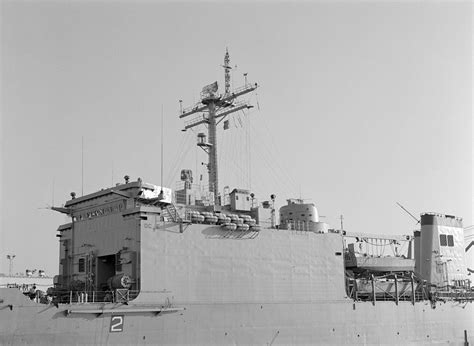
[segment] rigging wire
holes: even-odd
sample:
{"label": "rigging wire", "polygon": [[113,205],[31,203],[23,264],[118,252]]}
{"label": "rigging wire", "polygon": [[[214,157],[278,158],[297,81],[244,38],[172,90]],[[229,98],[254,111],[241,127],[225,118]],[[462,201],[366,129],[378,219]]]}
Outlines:
{"label": "rigging wire", "polygon": [[266,176],[268,175],[272,176],[272,179],[279,184],[281,184],[281,187],[285,190],[283,191],[289,195],[291,194],[292,189],[283,178],[283,181],[274,167],[266,156],[258,152],[256,152],[257,156],[260,158],[260,162],[262,162],[266,167],[265,175],[262,180],[266,181],[268,177]]}
{"label": "rigging wire", "polygon": [[181,137],[181,140],[179,144],[176,148],[175,152],[173,156],[174,160],[170,166],[171,169],[168,171],[168,175],[166,181],[170,180],[168,179],[175,166],[177,165],[177,161],[179,161],[180,157],[181,152],[182,154],[182,149],[184,146],[184,145],[188,138],[188,136],[184,135],[185,136]]}
{"label": "rigging wire", "polygon": [[275,159],[272,151],[268,147],[266,141],[262,141],[264,137],[259,134],[258,128],[256,128],[251,124],[253,130],[255,134],[254,138],[258,143],[253,147],[265,149],[265,153],[262,157],[267,164],[267,166],[277,179],[276,180],[278,184],[284,184],[290,193],[287,195],[291,195],[291,192],[297,191],[296,185],[292,179],[288,175],[285,170],[280,164],[279,160]]}
{"label": "rigging wire", "polygon": [[161,110],[161,183],[160,181],[161,189],[161,193],[163,190],[163,178],[164,152],[163,148],[164,144],[164,132],[163,127],[164,121],[164,117],[163,112],[164,114],[163,105],[162,103]]}
{"label": "rigging wire", "polygon": [[257,107],[258,111],[260,111],[260,107],[258,99],[258,95],[257,91],[255,91],[255,95]]}
{"label": "rigging wire", "polygon": [[248,185],[250,190],[252,189],[252,185],[251,174],[252,173],[251,168],[251,131],[251,121],[250,116],[246,115],[247,119],[248,125],[246,128],[247,132],[247,146],[248,154],[247,158],[248,162]]}
{"label": "rigging wire", "polygon": [[191,136],[184,136],[186,137],[183,143],[185,147],[184,151],[183,149],[178,151],[178,155],[176,155],[175,163],[174,164],[169,171],[166,181],[171,187],[173,177],[176,177],[181,166],[191,149],[192,145],[190,145],[191,139],[192,141]]}
{"label": "rigging wire", "polygon": [[[250,190],[252,187],[252,158],[254,155],[258,162],[264,165],[266,169],[262,171],[257,170],[253,172],[257,178],[259,188],[270,184],[268,178],[270,175],[283,191],[289,195],[297,191],[295,181],[288,174],[287,170],[283,168],[279,160],[275,158],[273,151],[269,149],[269,145],[275,148],[275,141],[269,130],[268,124],[262,116],[264,125],[262,128],[265,135],[262,136],[262,131],[251,122],[250,114],[255,112],[242,112],[246,126],[245,127],[239,114],[237,120],[234,114],[228,120],[233,122],[234,126],[222,133],[218,132],[219,140],[220,143],[218,157],[218,164],[228,176],[242,186],[247,186]],[[180,163],[187,157],[190,150],[190,136],[184,136],[179,146],[166,181],[170,181],[178,172]],[[195,160],[196,172],[198,172],[200,166],[202,172],[203,167],[198,165],[197,148],[195,151]],[[258,111],[260,108],[257,100]],[[275,187],[270,185],[270,190]],[[266,140],[270,136],[270,141]],[[231,185],[227,183],[224,185]]]}
{"label": "rigging wire", "polygon": [[[264,141],[260,141],[260,142],[266,150],[271,160],[271,162],[274,162],[277,167],[278,171],[282,173],[282,174],[285,178],[284,180],[288,181],[288,184],[292,187],[291,191],[298,191],[298,187],[297,189],[298,184],[296,184],[295,180],[287,173],[287,169],[285,169],[281,166],[280,162],[281,161],[274,158],[274,153],[273,155],[274,150],[270,150],[267,145],[268,144]],[[264,130],[266,130],[269,135],[271,143],[274,148],[276,147],[274,140],[274,138],[270,133],[268,125],[265,120],[264,117],[262,117],[264,125]],[[258,138],[260,139],[264,137],[259,135],[258,135],[258,128],[253,127],[254,131],[254,133],[256,132],[257,133],[254,137],[254,138]]]}
{"label": "rigging wire", "polygon": [[[291,187],[288,186],[286,181],[281,179],[281,177],[279,177],[277,172],[274,168],[274,167],[269,161],[268,157],[257,151],[255,153],[259,160],[258,161],[262,163],[263,163],[266,168],[264,175],[261,179],[261,181],[265,183],[269,180],[272,180],[280,184],[280,188],[283,188],[284,192],[288,195],[291,195],[291,191],[292,191]],[[268,179],[269,174],[270,175],[272,179]],[[273,188],[271,186],[270,190]]]}
{"label": "rigging wire", "polygon": [[369,242],[366,238],[362,238],[362,240],[368,244],[372,245],[373,246],[382,247],[380,246],[384,246],[387,244],[378,244],[377,240],[375,243],[371,242]]}

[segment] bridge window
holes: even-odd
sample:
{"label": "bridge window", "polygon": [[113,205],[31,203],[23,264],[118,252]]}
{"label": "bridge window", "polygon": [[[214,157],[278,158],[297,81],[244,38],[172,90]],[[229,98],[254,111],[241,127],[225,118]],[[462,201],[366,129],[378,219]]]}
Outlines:
{"label": "bridge window", "polygon": [[81,258],[79,259],[78,268],[79,266],[78,271],[81,272],[85,272],[85,259],[83,258]]}
{"label": "bridge window", "polygon": [[443,246],[447,246],[447,238],[445,234],[440,234],[440,245]]}
{"label": "bridge window", "polygon": [[454,242],[453,235],[448,235],[447,238],[447,242],[449,247],[453,247],[454,246]]}

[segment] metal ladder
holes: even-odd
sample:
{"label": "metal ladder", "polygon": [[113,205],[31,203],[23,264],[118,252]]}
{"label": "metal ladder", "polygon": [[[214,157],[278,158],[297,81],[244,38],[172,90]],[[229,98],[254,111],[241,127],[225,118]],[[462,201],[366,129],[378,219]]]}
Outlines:
{"label": "metal ladder", "polygon": [[167,212],[167,216],[171,217],[172,220],[177,223],[182,223],[183,221],[178,212],[174,204],[172,203],[165,205],[165,208]]}

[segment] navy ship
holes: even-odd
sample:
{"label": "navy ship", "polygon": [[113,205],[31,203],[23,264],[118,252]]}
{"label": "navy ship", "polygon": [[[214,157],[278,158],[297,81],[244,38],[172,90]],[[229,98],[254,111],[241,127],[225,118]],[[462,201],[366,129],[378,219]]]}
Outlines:
{"label": "navy ship", "polygon": [[151,344],[247,345],[438,344],[467,345],[474,342],[474,294],[467,267],[463,223],[460,217],[436,213],[423,213],[420,217],[420,228],[412,234],[392,236],[347,231],[343,226],[336,228],[322,221],[315,204],[288,195],[286,206],[275,208],[276,195],[271,194],[265,199],[242,187],[219,189],[217,128],[233,112],[252,107],[248,102],[239,101],[239,97],[254,91],[259,85],[246,82],[241,88],[230,90],[229,57],[227,53],[224,60],[225,88],[221,93],[216,82],[203,87],[199,103],[187,108],[181,107],[179,117],[185,119],[184,130],[201,127],[208,130],[197,134],[197,145],[208,154],[208,187],[194,183],[193,171],[183,168],[177,188],[173,189],[125,176],[122,183],[79,197],[74,192],[63,206],[51,208],[68,216],[69,222],[58,226],[59,254],[59,272],[44,304],[15,287],[0,288],[0,345],[36,344],[49,345],[82,344],[90,345]]}

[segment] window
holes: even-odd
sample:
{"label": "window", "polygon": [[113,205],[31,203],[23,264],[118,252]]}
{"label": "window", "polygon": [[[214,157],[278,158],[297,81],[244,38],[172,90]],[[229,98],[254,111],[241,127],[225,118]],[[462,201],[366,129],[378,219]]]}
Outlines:
{"label": "window", "polygon": [[440,234],[440,245],[443,246],[447,246],[447,238],[445,234]]}
{"label": "window", "polygon": [[78,267],[79,267],[78,271],[81,272],[85,272],[85,260],[84,258],[80,258],[79,261]]}
{"label": "window", "polygon": [[306,214],[301,214],[302,217],[306,216],[304,215]]}
{"label": "window", "polygon": [[246,200],[249,201],[250,200],[249,197],[246,197]]}
{"label": "window", "polygon": [[289,215],[292,215],[294,213],[290,212],[289,211]]}
{"label": "window", "polygon": [[237,200],[239,199],[237,194],[235,197],[236,201]]}
{"label": "window", "polygon": [[447,242],[449,247],[453,247],[454,246],[454,242],[453,235],[448,235],[447,238]]}

